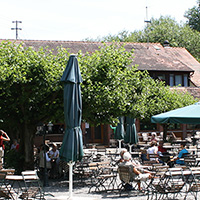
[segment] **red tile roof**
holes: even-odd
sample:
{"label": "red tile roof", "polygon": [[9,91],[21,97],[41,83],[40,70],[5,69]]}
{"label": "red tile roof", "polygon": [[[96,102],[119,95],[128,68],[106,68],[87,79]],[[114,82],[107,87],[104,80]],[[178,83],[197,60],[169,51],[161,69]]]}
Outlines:
{"label": "red tile roof", "polygon": [[[135,58],[133,60],[133,64],[138,64],[138,70],[159,71],[163,71],[174,72],[178,71],[185,72],[189,73],[194,72],[193,76],[192,76],[191,80],[195,85],[200,87],[200,64],[185,48],[173,47],[164,47],[159,43],[125,43],[125,47],[127,51],[134,49],[134,54]],[[76,54],[80,49],[84,53],[89,52],[93,52],[98,49],[99,46],[103,46],[103,43],[99,42],[95,42],[73,41],[65,41],[31,40],[19,40],[17,41],[13,40],[9,40],[18,43],[22,42],[25,47],[33,46],[36,50],[41,46],[45,47],[47,46],[51,49],[57,50],[56,49],[59,45],[69,50],[70,53]],[[110,44],[112,43],[107,43]]]}

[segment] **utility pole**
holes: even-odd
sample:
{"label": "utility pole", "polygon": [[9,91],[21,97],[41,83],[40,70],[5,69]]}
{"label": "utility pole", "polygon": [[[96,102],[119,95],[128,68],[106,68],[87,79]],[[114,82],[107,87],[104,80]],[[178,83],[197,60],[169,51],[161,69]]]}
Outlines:
{"label": "utility pole", "polygon": [[[148,7],[146,5],[146,20],[143,22],[147,23],[147,29],[148,29],[148,28],[148,24],[152,22],[149,20],[148,19]],[[147,41],[148,47],[146,48],[149,48],[149,36],[148,32],[147,33]],[[146,30],[148,31],[150,30],[148,30]]]}
{"label": "utility pole", "polygon": [[16,27],[15,28],[11,28],[11,30],[16,30],[16,41],[18,38],[18,30],[22,30],[22,28],[18,28],[18,23],[22,23],[22,21],[19,21],[15,20],[17,21],[12,21],[12,23],[16,23]]}

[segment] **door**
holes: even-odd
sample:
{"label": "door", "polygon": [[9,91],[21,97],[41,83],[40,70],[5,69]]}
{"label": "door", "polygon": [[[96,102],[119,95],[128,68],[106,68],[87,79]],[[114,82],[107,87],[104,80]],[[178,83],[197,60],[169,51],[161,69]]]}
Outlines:
{"label": "door", "polygon": [[103,143],[103,125],[100,125],[96,127],[92,126],[90,126],[87,130],[88,140],[89,138],[89,143]]}

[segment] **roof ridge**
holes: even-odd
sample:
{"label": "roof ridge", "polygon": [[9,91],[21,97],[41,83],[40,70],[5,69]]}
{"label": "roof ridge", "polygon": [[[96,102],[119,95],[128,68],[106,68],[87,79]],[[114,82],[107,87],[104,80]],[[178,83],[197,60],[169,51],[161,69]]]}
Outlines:
{"label": "roof ridge", "polygon": [[[114,42],[95,41],[78,41],[62,40],[40,40],[24,39],[17,39],[19,40],[13,39],[0,39],[0,41],[6,40],[15,41],[33,41],[38,42],[36,41],[41,42],[57,42],[72,43],[95,43],[93,44],[103,43],[110,44]],[[162,47],[161,43],[157,42],[159,43],[153,43],[137,42],[119,42],[115,41],[115,43],[126,44],[144,44],[153,45],[157,44],[155,45],[161,45]]]}

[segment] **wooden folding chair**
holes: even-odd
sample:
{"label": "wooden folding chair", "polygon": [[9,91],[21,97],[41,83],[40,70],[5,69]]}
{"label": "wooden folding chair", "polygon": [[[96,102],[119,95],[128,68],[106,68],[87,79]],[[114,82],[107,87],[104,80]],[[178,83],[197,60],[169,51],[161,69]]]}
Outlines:
{"label": "wooden folding chair", "polygon": [[135,188],[137,193],[141,191],[138,190],[138,183],[140,182],[142,184],[142,188],[147,192],[148,192],[148,186],[147,181],[140,181],[142,180],[138,179],[138,177],[133,171],[133,166],[131,165],[119,165],[118,168],[119,177],[121,181],[121,185],[120,183],[118,190],[119,188],[119,191],[120,197],[123,190],[124,190],[127,184],[131,185],[134,190]]}
{"label": "wooden folding chair", "polygon": [[20,197],[20,198],[27,199],[44,199],[44,192],[38,176],[36,171],[24,171],[23,170],[22,175],[24,182],[25,186],[25,190]]}
{"label": "wooden folding chair", "polygon": [[188,169],[191,171],[191,174],[189,178],[189,182],[187,179],[187,181],[189,185],[189,187],[186,193],[185,198],[186,200],[187,198],[187,196],[190,192],[193,195],[195,200],[199,199],[198,198],[198,192],[200,192],[200,167],[192,167]]}
{"label": "wooden folding chair", "polygon": [[185,165],[189,168],[192,167],[196,167],[197,164],[196,159],[195,157],[185,157],[184,160]]}
{"label": "wooden folding chair", "polygon": [[103,191],[114,190],[115,185],[116,181],[117,174],[113,171],[113,167],[110,164],[112,163],[109,161],[101,161],[103,162],[90,163],[90,168],[92,171],[91,181],[91,185],[89,189],[89,191],[90,193],[93,187],[97,193],[98,190],[98,192]]}
{"label": "wooden folding chair", "polygon": [[5,180],[7,173],[5,172],[0,172],[0,197],[7,199],[15,199],[15,196],[14,191],[8,181],[6,181],[6,178]]}

